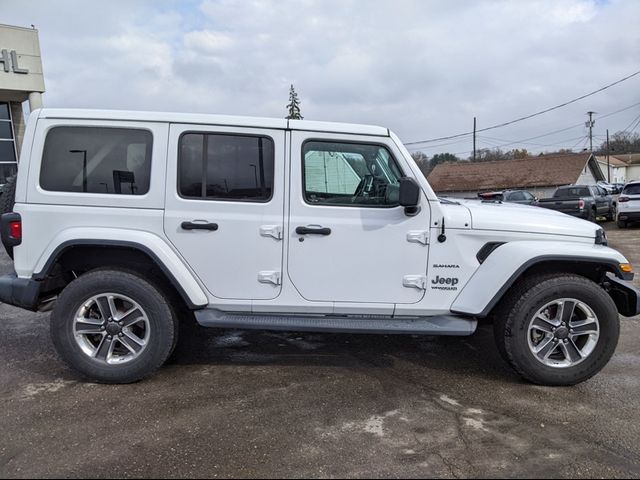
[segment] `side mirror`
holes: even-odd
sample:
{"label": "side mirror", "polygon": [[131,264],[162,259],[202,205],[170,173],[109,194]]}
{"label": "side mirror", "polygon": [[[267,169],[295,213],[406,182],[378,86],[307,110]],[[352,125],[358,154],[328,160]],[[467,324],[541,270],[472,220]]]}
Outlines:
{"label": "side mirror", "polygon": [[405,212],[409,217],[419,213],[420,187],[414,179],[409,177],[400,177],[399,204],[405,208]]}

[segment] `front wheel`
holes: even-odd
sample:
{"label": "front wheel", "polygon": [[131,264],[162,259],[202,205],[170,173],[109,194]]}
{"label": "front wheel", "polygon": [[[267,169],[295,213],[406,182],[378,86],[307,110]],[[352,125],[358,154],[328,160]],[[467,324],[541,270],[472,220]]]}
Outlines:
{"label": "front wheel", "polygon": [[509,293],[496,317],[494,327],[495,337],[501,352],[514,369],[524,378],[534,383],[551,386],[574,385],[587,380],[603,369],[615,351],[619,336],[619,319],[616,307],[609,295],[597,284],[586,278],[569,274],[549,276],[537,276],[523,282]]}
{"label": "front wheel", "polygon": [[131,383],[150,375],[164,363],[172,351],[177,331],[174,311],[159,288],[137,275],[121,270],[97,270],[80,276],[67,286],[59,297],[51,316],[50,330],[53,343],[59,355],[70,367],[91,380],[106,383]]}

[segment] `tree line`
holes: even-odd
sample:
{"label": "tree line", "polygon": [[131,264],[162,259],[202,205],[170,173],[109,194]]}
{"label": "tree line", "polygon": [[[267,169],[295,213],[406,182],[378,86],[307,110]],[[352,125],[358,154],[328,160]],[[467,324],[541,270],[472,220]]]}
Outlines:
{"label": "tree line", "polygon": [[[481,162],[517,159],[528,157],[531,154],[525,148],[519,149],[519,148],[508,150],[483,148],[476,151],[475,161],[473,156],[462,158],[450,153],[438,153],[430,157],[420,151],[412,153],[413,158],[425,176],[428,176],[435,167],[440,164],[460,161]],[[640,134],[631,132],[622,131],[614,134],[610,137],[609,148],[609,153],[612,155],[630,153],[640,153]],[[538,155],[559,155],[563,154],[580,153],[570,149],[560,149],[558,150],[541,153]],[[594,149],[594,153],[598,155],[605,155],[607,152],[607,143],[605,140],[601,145]]]}

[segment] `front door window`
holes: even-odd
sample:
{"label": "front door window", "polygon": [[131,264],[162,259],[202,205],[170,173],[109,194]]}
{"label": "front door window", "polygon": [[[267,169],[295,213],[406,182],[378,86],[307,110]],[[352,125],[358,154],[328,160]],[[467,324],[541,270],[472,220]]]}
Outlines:
{"label": "front door window", "polygon": [[399,179],[403,175],[385,146],[321,141],[309,141],[304,144],[303,151],[304,175],[304,200],[311,205],[331,205],[365,207],[398,207],[399,191]]}

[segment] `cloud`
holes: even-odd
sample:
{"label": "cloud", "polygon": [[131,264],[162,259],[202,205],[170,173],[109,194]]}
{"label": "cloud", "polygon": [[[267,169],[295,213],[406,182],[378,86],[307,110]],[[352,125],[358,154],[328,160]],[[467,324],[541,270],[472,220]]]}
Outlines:
{"label": "cloud", "polygon": [[[51,106],[170,110],[284,117],[289,84],[294,83],[300,94],[304,118],[348,122],[383,124],[393,129],[406,141],[429,138],[470,130],[474,115],[481,127],[533,112],[593,90],[640,68],[640,30],[635,26],[640,15],[640,3],[634,0],[604,2],[587,0],[464,1],[303,0],[258,1],[209,0],[180,2],[140,0],[133,2],[119,0],[98,3],[75,0],[16,2],[0,1],[4,23],[27,25],[34,22],[40,31],[47,88],[45,103]],[[640,79],[635,79],[582,102],[538,118],[486,134],[479,141],[482,148],[582,123],[588,109],[604,114],[638,102]],[[544,150],[546,144],[569,147],[585,131],[581,127],[537,141],[540,145],[527,145],[532,150]],[[625,127],[640,111],[635,109],[596,122],[596,135]],[[469,138],[438,148],[424,148],[429,155],[445,148],[456,153],[470,150]]]}

